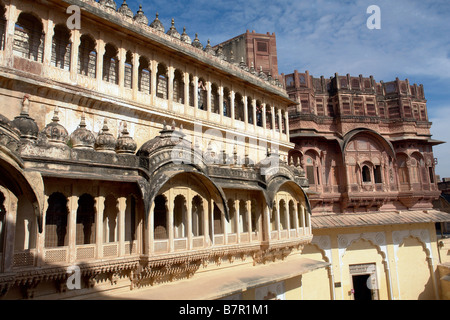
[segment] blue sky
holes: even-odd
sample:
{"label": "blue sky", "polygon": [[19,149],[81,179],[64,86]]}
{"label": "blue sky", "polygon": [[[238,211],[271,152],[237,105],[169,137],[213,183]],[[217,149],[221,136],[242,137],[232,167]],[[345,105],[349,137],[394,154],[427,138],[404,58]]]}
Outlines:
{"label": "blue sky", "polygon": [[[225,0],[221,1],[209,0],[177,1],[171,0],[128,0],[127,4],[135,13],[141,3],[144,12],[151,22],[157,12],[167,32],[174,17],[177,30],[181,33],[184,27],[193,40],[196,32],[204,46],[209,38],[214,45],[244,33],[248,30],[260,33],[276,33],[279,72],[287,74],[297,70],[301,72],[308,70],[314,77],[331,77],[334,73],[369,76],[373,75],[377,81],[392,81],[397,77],[401,79],[409,79],[410,83],[423,84],[427,101],[429,117],[433,124],[431,130],[434,139],[441,140],[449,142],[434,148],[434,154],[438,161],[436,173],[443,177],[450,177],[450,138],[448,134],[450,123],[450,0],[429,1],[417,0],[352,0],[339,1],[325,0],[273,0],[269,1],[255,0]],[[370,15],[366,12],[369,5],[377,5],[381,11],[381,30],[371,30],[366,27],[366,22]],[[122,5],[122,0],[116,0],[118,6]]]}

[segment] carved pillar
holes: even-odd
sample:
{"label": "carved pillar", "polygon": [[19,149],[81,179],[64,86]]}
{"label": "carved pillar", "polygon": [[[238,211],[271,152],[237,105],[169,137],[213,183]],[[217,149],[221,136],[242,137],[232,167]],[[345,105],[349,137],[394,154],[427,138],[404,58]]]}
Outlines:
{"label": "carved pillar", "polygon": [[207,110],[207,118],[210,119],[211,117],[211,82],[209,81],[207,81],[205,85],[207,94],[206,108]]}
{"label": "carved pillar", "polygon": [[235,200],[234,202],[235,212],[236,221],[235,222],[236,235],[237,243],[240,243],[240,236],[241,232],[240,225],[241,224],[240,221],[241,214],[240,209],[240,202],[239,200]]}
{"label": "carved pillar", "polygon": [[278,126],[280,134],[282,133],[282,115],[281,110],[282,109],[278,108]]}
{"label": "carved pillar", "polygon": [[174,84],[174,74],[175,70],[173,66],[169,65],[167,69],[168,69],[168,108],[170,111],[173,110],[173,102]]}
{"label": "carved pillar", "polygon": [[287,137],[287,140],[290,141],[289,124],[289,115],[287,109],[285,112],[285,133]]}
{"label": "carved pillar", "polygon": [[246,131],[248,128],[248,100],[247,96],[243,96],[243,101],[244,115],[244,119]]}
{"label": "carved pillar", "polygon": [[187,114],[188,112],[189,105],[190,101],[189,86],[190,85],[189,80],[189,74],[188,72],[184,72],[183,74],[184,80],[184,114]]}
{"label": "carved pillar", "polygon": [[118,65],[118,81],[119,91],[121,95],[123,94],[124,82],[125,67],[126,53],[126,49],[125,49],[122,47],[118,49],[118,60],[119,58]]}
{"label": "carved pillar", "polygon": [[15,5],[10,5],[7,10],[6,18],[7,22],[5,33],[5,35],[4,58],[8,59],[6,65],[9,67],[13,67],[14,56],[13,55],[14,34],[15,30],[15,25],[18,18],[18,13]]}
{"label": "carved pillar", "polygon": [[193,76],[194,94],[194,116],[196,117],[198,113],[197,111],[198,107],[198,80],[199,82],[198,76]]}
{"label": "carved pillar", "polygon": [[252,115],[253,125],[256,131],[257,124],[256,113],[256,99],[252,99]]}
{"label": "carved pillar", "polygon": [[37,237],[36,250],[37,248],[36,257],[36,266],[39,267],[43,265],[44,264],[45,254],[44,249],[45,251],[45,241],[46,229],[45,231],[46,225],[45,227],[46,216],[48,208],[48,202],[49,196],[45,194],[44,197],[43,217],[42,221],[43,225],[42,226],[43,230],[42,233],[37,232]]}
{"label": "carved pillar", "polygon": [[167,212],[168,216],[166,220],[168,225],[168,234],[169,244],[168,242],[169,248],[169,252],[173,252],[174,250],[174,201],[173,192],[171,189],[169,192],[168,203],[167,202],[168,207],[168,211]]}
{"label": "carved pillar", "polygon": [[132,85],[133,99],[137,99],[139,84],[138,86],[139,80],[139,62],[140,56],[138,53],[134,52],[133,51],[132,58],[132,66],[133,64],[132,73]]}
{"label": "carved pillar", "polygon": [[230,105],[231,119],[233,127],[234,125],[236,111],[235,108],[236,108],[235,103],[235,92],[236,91],[232,90],[230,92]]}
{"label": "carved pillar", "polygon": [[71,81],[75,82],[77,78],[78,60],[80,41],[81,35],[79,30],[78,29],[74,29],[73,31],[72,29],[71,43],[71,47],[70,68],[70,75]]}
{"label": "carved pillar", "polygon": [[271,127],[272,133],[276,132],[275,129],[275,107],[273,106],[271,106]]}
{"label": "carved pillar", "polygon": [[247,229],[248,227],[249,242],[253,241],[252,240],[252,215],[251,204],[251,200],[247,200],[246,202],[247,216],[247,225],[248,223]]}
{"label": "carved pillar", "polygon": [[96,67],[97,89],[100,90],[102,89],[103,67],[103,60],[105,52],[105,44],[103,40],[102,39],[102,32],[100,36],[100,37],[96,42],[96,50],[98,54],[97,56]]}
{"label": "carved pillar", "polygon": [[118,207],[119,211],[118,220],[118,233],[119,249],[118,251],[119,257],[125,255],[125,222],[126,202],[126,197],[120,197],[118,200]]}
{"label": "carved pillar", "polygon": [[186,202],[187,211],[186,214],[186,223],[185,227],[187,242],[187,248],[188,250],[192,249],[193,245],[193,235],[192,220],[193,222],[192,215],[192,197],[189,190],[188,191]]}
{"label": "carved pillar", "polygon": [[76,259],[76,225],[77,215],[78,203],[79,197],[74,195],[68,197],[68,207],[69,211],[68,220],[68,236],[69,258],[69,263],[74,263]]}
{"label": "carved pillar", "polygon": [[158,66],[158,62],[154,60],[153,60],[150,62],[151,66],[151,91],[150,96],[151,94],[151,104],[155,104],[156,98],[155,100],[157,88],[157,78]]}
{"label": "carved pillar", "polygon": [[96,197],[96,236],[97,258],[102,258],[103,256],[103,218],[105,206],[105,198],[102,194]]}
{"label": "carved pillar", "polygon": [[45,28],[45,24],[46,26],[46,30],[44,29],[44,33],[45,31],[44,47],[43,62],[44,66],[50,66],[52,50],[52,40],[54,33],[54,23],[52,19],[53,13],[52,9],[49,12],[49,19],[43,21],[44,23],[44,28]]}
{"label": "carved pillar", "polygon": [[[144,224],[144,237],[143,241],[145,245],[143,252],[144,254],[148,254],[150,255],[154,253],[154,201],[151,205],[147,214],[148,218],[147,223]],[[144,220],[145,222],[145,217]]]}
{"label": "carved pillar", "polygon": [[266,103],[263,103],[262,106],[261,117],[262,115],[262,124],[265,134],[266,132],[267,119],[266,116]]}

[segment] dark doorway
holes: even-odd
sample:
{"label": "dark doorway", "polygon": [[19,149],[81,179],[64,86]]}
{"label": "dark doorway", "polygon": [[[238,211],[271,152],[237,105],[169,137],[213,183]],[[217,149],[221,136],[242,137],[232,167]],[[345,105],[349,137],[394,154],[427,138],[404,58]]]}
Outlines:
{"label": "dark doorway", "polygon": [[362,275],[352,275],[354,294],[354,300],[358,300],[363,301],[372,300],[372,294],[370,289],[367,284],[370,276],[370,274],[366,274]]}

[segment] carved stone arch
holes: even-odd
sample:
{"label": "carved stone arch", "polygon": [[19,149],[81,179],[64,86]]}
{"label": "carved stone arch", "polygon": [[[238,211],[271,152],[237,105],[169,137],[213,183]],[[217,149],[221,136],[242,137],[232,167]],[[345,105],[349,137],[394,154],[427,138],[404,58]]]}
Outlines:
{"label": "carved stone arch", "polygon": [[[154,199],[161,189],[169,180],[177,175],[184,173],[190,174],[193,179],[197,179],[197,182],[202,183],[209,192],[209,195],[214,201],[218,208],[225,216],[227,220],[229,220],[228,207],[225,194],[220,186],[219,186],[214,182],[203,172],[190,165],[169,163],[161,167],[155,172],[154,172],[151,178],[152,183],[147,185],[145,190],[143,190],[144,200],[147,204],[153,203]],[[145,220],[148,221],[148,209],[145,215]],[[147,209],[151,206],[147,205]]]}
{"label": "carved stone arch", "polygon": [[391,157],[395,159],[395,150],[391,142],[384,138],[382,135],[375,131],[371,129],[363,128],[359,128],[352,130],[345,134],[343,138],[343,142],[341,146],[341,151],[345,158],[345,156],[348,143],[353,140],[356,136],[360,134],[364,134],[368,135],[372,137],[379,143],[383,146],[386,151]]}
{"label": "carved stone arch", "polygon": [[307,248],[305,249],[311,248],[315,248],[317,252],[321,254],[323,261],[324,261],[328,263],[330,262],[330,258],[327,256],[326,251],[326,250],[321,247],[318,243],[317,243],[312,242],[307,244],[303,247],[302,254],[308,254],[307,250],[304,249]]}
{"label": "carved stone arch", "polygon": [[348,248],[354,243],[360,241],[364,241],[369,243],[376,248],[377,252],[381,255],[383,262],[386,262],[387,254],[386,248],[381,248],[386,246],[386,240],[384,232],[372,232],[374,233],[350,234],[343,234],[338,237],[338,244],[340,255],[341,261],[344,256]]}
{"label": "carved stone arch", "polygon": [[290,186],[305,198],[305,203],[304,203],[308,213],[311,215],[311,208],[308,196],[301,186],[296,182],[284,176],[277,176],[272,178],[268,184],[265,192],[264,193],[266,198],[266,202],[269,208],[273,210],[273,205],[276,195],[281,187],[285,184]]}

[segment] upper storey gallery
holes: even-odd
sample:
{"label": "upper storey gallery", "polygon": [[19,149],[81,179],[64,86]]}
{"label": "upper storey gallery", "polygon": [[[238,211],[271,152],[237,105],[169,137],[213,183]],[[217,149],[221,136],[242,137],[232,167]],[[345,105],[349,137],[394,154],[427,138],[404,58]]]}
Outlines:
{"label": "upper storey gallery", "polygon": [[[214,50],[208,42],[205,47],[196,36],[193,41],[184,30],[180,35],[172,18],[172,26],[167,31],[157,16],[151,24],[141,8],[134,14],[125,1],[119,7],[114,0],[52,0],[48,1],[2,0],[0,4],[0,64],[4,76],[8,79],[11,72],[17,76],[89,95],[139,107],[149,113],[188,122],[199,120],[224,129],[229,128],[282,141],[288,142],[288,118],[287,109],[292,103],[281,83],[270,75],[258,70],[258,66],[248,66],[244,63],[227,58],[222,54],[220,46]],[[72,5],[80,9],[79,26],[71,17],[75,12],[66,9]]]}

